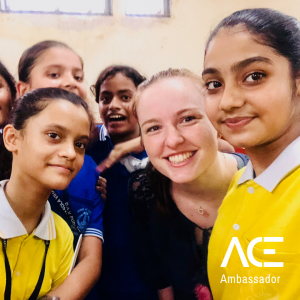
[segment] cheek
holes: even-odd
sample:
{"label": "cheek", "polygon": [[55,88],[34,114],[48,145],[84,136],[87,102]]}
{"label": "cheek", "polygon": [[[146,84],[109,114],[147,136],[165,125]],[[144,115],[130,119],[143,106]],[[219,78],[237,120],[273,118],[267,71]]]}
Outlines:
{"label": "cheek", "polygon": [[79,96],[84,100],[86,100],[87,96],[87,89],[84,83],[83,82],[80,86],[79,91]]}
{"label": "cheek", "polygon": [[155,160],[153,159],[159,158],[159,154],[161,153],[161,148],[163,144],[161,140],[158,136],[154,136],[150,137],[146,135],[143,136],[143,141],[145,149],[150,160]]}

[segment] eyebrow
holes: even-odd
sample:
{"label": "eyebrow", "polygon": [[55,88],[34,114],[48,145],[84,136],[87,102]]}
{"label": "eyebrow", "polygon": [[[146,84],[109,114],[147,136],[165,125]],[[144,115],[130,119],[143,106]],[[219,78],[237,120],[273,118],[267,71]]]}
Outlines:
{"label": "eyebrow", "polygon": [[[186,112],[197,110],[198,112],[197,108],[185,108],[187,109],[183,109],[177,112],[176,115],[178,116]],[[145,124],[158,122],[159,120],[154,118],[146,121],[142,124],[141,125],[142,128]],[[203,115],[202,112],[201,115]]]}
{"label": "eyebrow", "polygon": [[158,121],[159,120],[154,118],[146,121],[142,124],[141,123],[141,127],[142,127],[147,124],[149,123],[153,123],[158,122]]}
{"label": "eyebrow", "polygon": [[[259,56],[255,56],[257,57],[252,57],[236,63],[232,66],[231,67],[231,71],[234,72],[238,71],[244,68],[253,63],[258,62],[262,62],[268,64],[272,64],[272,61],[269,59],[265,57]],[[219,74],[219,72],[217,69],[213,68],[207,68],[202,72],[202,76],[206,75],[207,74]]]}
{"label": "eyebrow", "polygon": [[[57,128],[56,129],[66,132],[70,131],[65,127],[58,124],[53,123],[53,124],[48,125],[47,127],[51,129],[53,128],[53,129]],[[80,139],[84,139],[89,140],[89,136],[87,135],[83,135],[79,136]]]}
{"label": "eyebrow", "polygon": [[[49,68],[54,68],[65,69],[62,65],[58,64],[51,64],[53,65],[48,65],[44,67],[45,70]],[[83,72],[83,69],[81,68],[75,67],[74,69],[75,71],[79,71]]]}

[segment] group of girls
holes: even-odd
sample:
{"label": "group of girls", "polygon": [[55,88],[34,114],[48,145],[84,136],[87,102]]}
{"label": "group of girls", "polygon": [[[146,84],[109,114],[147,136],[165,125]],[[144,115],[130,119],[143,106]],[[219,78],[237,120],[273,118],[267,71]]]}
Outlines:
{"label": "group of girls", "polygon": [[[226,18],[212,31],[206,46],[202,79],[188,70],[168,70],[159,72],[147,80],[134,69],[124,66],[109,67],[100,73],[94,88],[103,125],[94,126],[85,101],[86,89],[83,83],[83,63],[79,56],[65,44],[56,42],[42,42],[28,49],[20,59],[18,91],[20,98],[15,102],[14,81],[5,68],[1,67],[0,119],[3,130],[3,142],[8,152],[1,148],[1,160],[4,156],[6,168],[0,183],[0,271],[1,275],[0,292],[4,299],[35,299],[39,298],[84,299],[96,282],[96,287],[89,295],[90,299],[158,299],[163,300],[216,299],[297,299],[299,294],[300,254],[297,236],[300,220],[299,212],[300,88],[300,24],[296,19],[277,11],[262,8],[238,11]],[[105,207],[103,211],[104,241],[102,246],[102,216],[103,202],[95,188],[98,177],[94,167],[102,162],[101,184],[107,180]],[[218,134],[222,135],[232,146],[245,148],[250,159],[238,154],[218,152]],[[83,236],[77,264],[68,277],[73,251],[73,236],[80,241]],[[55,213],[50,211],[48,198]],[[121,155],[119,162],[112,164]]]}

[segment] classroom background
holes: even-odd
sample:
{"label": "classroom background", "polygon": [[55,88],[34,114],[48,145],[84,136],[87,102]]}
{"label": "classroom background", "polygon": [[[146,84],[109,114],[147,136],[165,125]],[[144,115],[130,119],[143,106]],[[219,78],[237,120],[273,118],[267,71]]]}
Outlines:
{"label": "classroom background", "polygon": [[[147,77],[159,71],[170,67],[175,68],[187,68],[200,75],[202,71],[205,42],[214,26],[224,17],[237,10],[256,7],[267,7],[279,10],[300,19],[299,1],[295,0],[190,0],[171,0],[171,17],[148,17],[126,16],[123,7],[123,0],[113,0],[111,8],[112,16],[69,15],[61,14],[0,13],[0,40],[1,50],[0,59],[13,75],[17,78],[17,66],[19,58],[25,49],[42,40],[51,39],[62,41],[66,43],[82,57],[84,62],[85,78],[88,87],[94,83],[100,71],[110,64],[126,64],[134,67]],[[98,108],[90,92],[88,101],[97,120],[99,121]]]}

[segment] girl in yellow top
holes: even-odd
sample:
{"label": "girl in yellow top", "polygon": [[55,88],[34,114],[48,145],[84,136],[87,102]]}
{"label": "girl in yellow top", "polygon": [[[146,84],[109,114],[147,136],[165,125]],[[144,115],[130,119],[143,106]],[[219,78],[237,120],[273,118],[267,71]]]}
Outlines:
{"label": "girl in yellow top", "polygon": [[236,12],[222,21],[212,32],[207,44],[204,64],[203,79],[206,86],[206,105],[207,113],[217,130],[235,147],[244,147],[251,161],[246,168],[237,173],[220,208],[210,241],[208,260],[208,274],[214,299],[278,299],[283,300],[298,299],[300,294],[300,242],[299,238],[300,218],[300,87],[300,24],[296,19],[277,11],[263,9],[248,9]]}
{"label": "girl in yellow top", "polygon": [[42,297],[63,282],[67,276],[73,255],[73,235],[67,224],[57,215],[51,212],[50,205],[47,200],[53,189],[65,189],[76,175],[83,164],[85,149],[88,142],[92,121],[87,105],[79,96],[64,90],[55,88],[46,88],[32,91],[19,99],[14,109],[11,122],[4,128],[3,135],[4,145],[13,154],[12,170],[10,180],[4,180],[0,182],[0,282],[0,298],[5,300],[16,299],[36,299]]}

